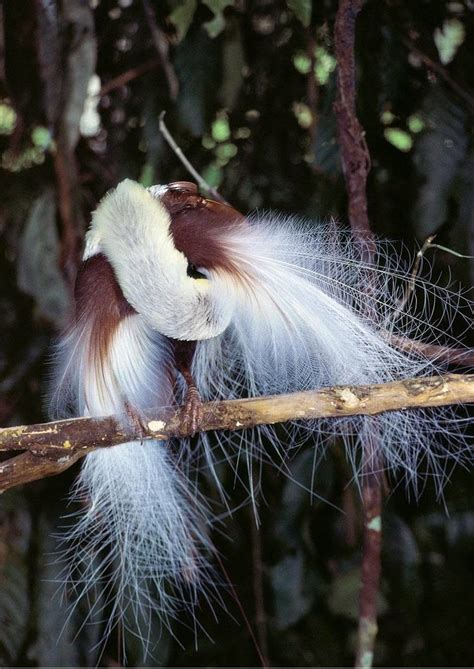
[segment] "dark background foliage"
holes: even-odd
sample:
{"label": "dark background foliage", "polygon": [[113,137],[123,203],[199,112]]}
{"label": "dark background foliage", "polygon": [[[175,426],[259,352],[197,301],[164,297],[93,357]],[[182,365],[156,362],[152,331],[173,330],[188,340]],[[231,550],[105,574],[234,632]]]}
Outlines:
{"label": "dark background foliage", "polygon": [[[147,185],[189,178],[158,132],[159,113],[167,110],[166,122],[185,153],[207,180],[242,211],[272,208],[321,220],[335,217],[346,222],[346,203],[332,107],[335,94],[335,64],[332,34],[337,0],[89,0],[4,0],[0,14],[0,423],[6,425],[41,421],[49,344],[68,316],[70,289],[87,221],[99,198],[125,176]],[[370,222],[378,234],[405,242],[410,249],[436,231],[439,243],[463,255],[474,255],[474,159],[472,125],[474,109],[474,3],[470,0],[368,0],[357,22],[358,110],[372,158],[368,189]],[[311,448],[302,449],[290,464],[295,481],[314,490],[314,497],[267,465],[262,468],[264,499],[260,506],[261,534],[254,532],[252,512],[244,506],[225,522],[225,537],[216,537],[228,575],[252,628],[257,629],[254,578],[261,568],[264,591],[264,623],[272,664],[295,666],[351,664],[356,628],[360,551],[360,501],[337,443],[313,475]],[[471,473],[459,470],[452,475],[441,503],[429,486],[418,502],[393,481],[384,506],[384,554],[376,664],[398,666],[471,665],[474,653],[472,614],[474,607],[474,497]],[[94,665],[98,658],[91,650],[101,633],[100,625],[80,626],[81,612],[65,625],[65,608],[55,596],[52,536],[60,524],[76,469],[3,495],[0,510],[0,662],[5,665]],[[254,665],[259,662],[246,624],[229,588],[224,596],[229,612],[217,611],[217,623],[203,604],[197,649],[191,631],[179,631],[180,644],[164,631],[149,664],[211,666]],[[473,282],[474,263],[444,251],[429,251],[435,274],[467,287]],[[104,665],[118,666],[117,638],[112,639],[101,658]],[[236,508],[245,497],[228,472],[222,471]],[[137,643],[130,637],[129,663],[141,662]]]}

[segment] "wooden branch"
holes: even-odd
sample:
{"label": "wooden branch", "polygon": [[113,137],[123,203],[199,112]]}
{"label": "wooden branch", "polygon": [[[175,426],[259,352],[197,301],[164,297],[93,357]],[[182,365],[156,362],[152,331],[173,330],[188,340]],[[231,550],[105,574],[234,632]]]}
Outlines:
{"label": "wooden branch", "polygon": [[453,348],[437,344],[427,343],[411,339],[403,336],[397,335],[387,332],[386,337],[387,341],[393,346],[406,352],[424,356],[429,359],[460,367],[470,368],[474,367],[474,348]]}
{"label": "wooden branch", "polygon": [[[434,407],[474,402],[474,375],[451,375],[411,379],[384,384],[363,386],[342,386],[284,395],[205,403],[198,431],[228,430],[236,431],[260,425],[281,423],[293,420],[306,420],[361,415],[377,415],[383,412],[411,408]],[[95,449],[109,447],[129,441],[156,439],[161,440],[190,435],[182,429],[182,408],[144,411],[142,431],[135,425],[112,416],[100,418],[75,418],[40,424],[0,428],[0,452],[27,451],[21,455],[0,464],[0,492],[17,485],[48,476],[68,468],[77,460]]]}
{"label": "wooden branch", "polygon": [[27,451],[0,463],[0,494],[11,488],[61,473],[67,469],[83,456],[83,453],[79,451],[70,454],[66,453],[56,459],[37,455],[30,451]]}

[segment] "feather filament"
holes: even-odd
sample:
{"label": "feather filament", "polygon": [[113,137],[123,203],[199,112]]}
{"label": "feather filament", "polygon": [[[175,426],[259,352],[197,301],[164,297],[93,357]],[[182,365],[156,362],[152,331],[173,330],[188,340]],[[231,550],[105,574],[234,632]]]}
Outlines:
{"label": "feather filament", "polygon": [[[220,337],[199,342],[194,363],[194,376],[205,399],[215,399],[285,393],[328,386],[382,383],[444,372],[444,365],[414,352],[402,352],[390,344],[389,335],[394,334],[422,339],[429,334],[432,340],[444,335],[429,314],[429,305],[434,296],[442,305],[444,312],[458,313],[460,304],[465,307],[468,329],[473,307],[465,297],[421,280],[416,282],[422,293],[416,313],[397,313],[400,297],[411,277],[391,260],[388,248],[379,245],[379,265],[372,269],[359,260],[351,237],[330,226],[310,227],[300,220],[271,216],[253,218],[245,236],[237,227],[230,227],[217,232],[234,263],[237,279],[216,269],[211,279],[222,284],[221,290],[230,292],[236,305],[230,325]],[[315,421],[288,426],[290,447],[311,436],[321,444],[337,434],[343,437],[356,480],[361,472],[361,446],[372,433],[378,435],[377,459],[389,470],[401,472],[417,492],[428,477],[432,479],[440,495],[454,462],[470,462],[473,454],[463,434],[463,420],[450,408],[391,412],[375,417],[359,417]],[[218,435],[222,448],[262,451],[254,430],[252,435]],[[265,426],[260,432],[285,460],[274,429]],[[373,281],[370,299],[362,290],[368,270]],[[364,308],[369,298],[371,302],[370,316]]]}
{"label": "feather filament", "polygon": [[[143,641],[144,655],[149,653],[157,642],[148,638],[152,617],[158,613],[164,625],[171,629],[171,621],[185,609],[191,610],[197,605],[199,592],[209,597],[214,587],[207,556],[213,551],[208,536],[211,523],[205,501],[195,488],[184,457],[173,457],[168,444],[156,441],[126,443],[111,449],[99,450],[86,456],[70,499],[82,508],[69,516],[72,525],[60,535],[59,563],[64,565],[60,580],[72,588],[76,607],[83,598],[91,601],[90,615],[104,624],[103,643],[118,623],[123,624]],[[137,314],[121,322],[105,357],[100,357],[92,345],[92,333],[88,323],[80,323],[59,346],[58,354],[63,360],[52,401],[53,413],[63,416],[70,410],[86,415],[124,414],[124,401],[139,410],[152,406],[168,406],[173,390],[167,370],[169,353],[165,339],[149,328]]]}
{"label": "feather filament", "polygon": [[[135,410],[169,405],[184,398],[184,379],[173,378],[173,346],[168,338],[198,341],[191,371],[204,401],[296,392],[330,386],[375,384],[444,372],[444,366],[414,351],[403,352],[390,344],[390,335],[446,341],[445,333],[430,311],[434,297],[442,307],[442,317],[466,310],[466,328],[472,324],[472,304],[464,297],[440,288],[427,281],[415,280],[419,303],[412,313],[400,308],[401,297],[413,278],[392,259],[389,248],[380,244],[378,264],[373,269],[362,262],[351,237],[332,225],[315,227],[295,219],[268,215],[251,218],[244,224],[230,213],[228,220],[191,232],[193,252],[214,249],[219,252],[208,267],[195,266],[202,278],[196,281],[186,273],[194,261],[173,246],[173,219],[159,199],[166,193],[166,187],[150,192],[126,180],[99,206],[86,244],[86,262],[104,253],[131,309],[108,311],[115,324],[110,333],[87,304],[58,348],[57,376],[51,402],[53,416],[124,414],[128,405]],[[213,551],[208,534],[214,522],[190,474],[197,465],[184,440],[176,454],[165,443],[129,443],[88,455],[72,496],[84,506],[76,515],[76,525],[64,535],[65,579],[74,583],[77,599],[92,597],[92,609],[106,616],[106,637],[118,620],[125,620],[143,640],[146,651],[152,644],[149,634],[151,616],[157,611],[167,626],[183,607],[196,607],[200,591],[206,599],[216,597],[216,579],[205,556]],[[217,466],[224,458],[236,467],[240,459],[247,463],[250,477],[249,492],[254,501],[260,483],[251,479],[255,457],[270,459],[285,471],[291,450],[310,437],[316,446],[325,446],[336,434],[343,439],[356,481],[362,472],[362,447],[369,437],[375,442],[374,464],[403,474],[417,494],[429,478],[433,480],[440,495],[455,462],[470,463],[473,454],[463,431],[463,420],[453,409],[397,411],[374,417],[361,416],[307,422],[295,421],[277,430],[266,425],[240,433],[199,434],[200,453],[225,500]],[[364,287],[368,272],[371,280],[370,309]],[[185,223],[182,219],[180,243],[186,248]],[[281,443],[282,430],[288,437]]]}

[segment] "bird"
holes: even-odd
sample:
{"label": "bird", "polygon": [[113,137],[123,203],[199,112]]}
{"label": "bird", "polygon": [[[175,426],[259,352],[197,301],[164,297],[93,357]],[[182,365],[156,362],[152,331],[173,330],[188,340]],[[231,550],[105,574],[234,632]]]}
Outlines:
{"label": "bird", "polygon": [[[204,401],[271,395],[331,386],[382,383],[443,372],[443,363],[424,356],[417,347],[403,351],[393,343],[394,337],[437,339],[439,330],[427,312],[434,296],[448,301],[450,294],[427,280],[416,281],[421,293],[418,308],[411,313],[401,292],[415,280],[382,244],[378,248],[382,262],[370,268],[350,235],[331,222],[317,225],[297,217],[270,213],[245,216],[231,206],[202,196],[193,182],[181,181],[147,188],[127,178],[104,196],[92,216],[74,292],[75,314],[56,346],[50,405],[51,417],[118,415],[140,427],[145,408],[184,405],[184,423],[191,433],[197,431]],[[140,440],[88,453],[71,495],[80,507],[64,537],[65,579],[77,597],[73,606],[87,598],[94,613],[107,611],[105,638],[119,621],[149,645],[150,619],[156,613],[168,627],[183,609],[194,610],[199,599],[216,597],[217,579],[212,563],[212,513],[192,474],[196,459],[191,450],[159,441]],[[198,434],[198,443],[208,467],[213,473],[216,448],[227,455],[233,450],[251,462],[270,446],[283,461],[303,438],[325,445],[336,434],[342,438],[356,478],[362,473],[363,443],[375,433],[376,465],[400,472],[414,488],[429,475],[441,490],[450,462],[471,458],[460,421],[452,409],[392,411],[375,417],[360,416],[289,423],[284,445],[275,427],[263,426],[239,433]],[[364,285],[370,272],[370,310]]]}

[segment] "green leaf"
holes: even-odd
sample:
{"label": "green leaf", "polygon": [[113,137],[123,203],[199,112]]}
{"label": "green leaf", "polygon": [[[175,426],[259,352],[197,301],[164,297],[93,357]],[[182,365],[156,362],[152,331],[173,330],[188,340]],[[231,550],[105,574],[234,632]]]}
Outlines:
{"label": "green leaf", "polygon": [[315,51],[315,56],[316,60],[315,65],[315,75],[317,82],[321,85],[325,85],[327,84],[332,73],[336,69],[336,58],[323,47],[317,47]]}
{"label": "green leaf", "polygon": [[287,5],[288,7],[302,24],[304,27],[308,27],[310,25],[312,9],[312,0],[287,0]]}
{"label": "green leaf", "polygon": [[391,127],[389,128],[385,128],[384,135],[387,141],[400,151],[404,152],[408,152],[412,149],[413,143],[412,137],[409,133],[402,129],[398,128]]}
{"label": "green leaf", "polygon": [[171,23],[175,26],[177,34],[178,41],[181,41],[186,35],[193,20],[197,5],[197,0],[181,0],[173,10],[168,17]]}
{"label": "green leaf", "polygon": [[[335,615],[339,615],[354,621],[357,621],[359,617],[359,598],[361,582],[360,568],[354,568],[337,576],[333,582],[327,600],[329,610]],[[388,609],[388,605],[383,595],[379,592],[377,596],[377,609],[379,615],[383,615]]]}
{"label": "green leaf", "polygon": [[143,166],[139,179],[139,183],[146,188],[151,187],[154,183],[154,169],[152,163],[147,162]]}
{"label": "green leaf", "polygon": [[214,15],[213,19],[203,24],[210,38],[215,38],[225,29],[225,18],[223,12],[227,7],[234,6],[236,0],[202,0],[202,3],[209,8]]}
{"label": "green leaf", "polygon": [[299,51],[293,57],[293,64],[296,70],[301,74],[305,75],[309,73],[311,69],[311,60],[306,53]]}
{"label": "green leaf", "polygon": [[9,103],[5,101],[0,104],[0,135],[10,135],[13,131],[15,127],[17,116],[15,110],[8,104]]}
{"label": "green leaf", "polygon": [[411,114],[407,120],[407,124],[409,128],[412,133],[416,134],[422,131],[425,127],[425,123],[422,117],[418,114]]}
{"label": "green leaf", "polygon": [[217,142],[224,142],[229,139],[231,134],[228,120],[226,116],[220,116],[213,122],[211,130],[212,138]]}
{"label": "green leaf", "polygon": [[444,22],[441,29],[436,29],[433,36],[439,55],[440,61],[445,65],[449,64],[454,58],[460,45],[464,42],[466,35],[463,23],[458,18],[452,18]]}

